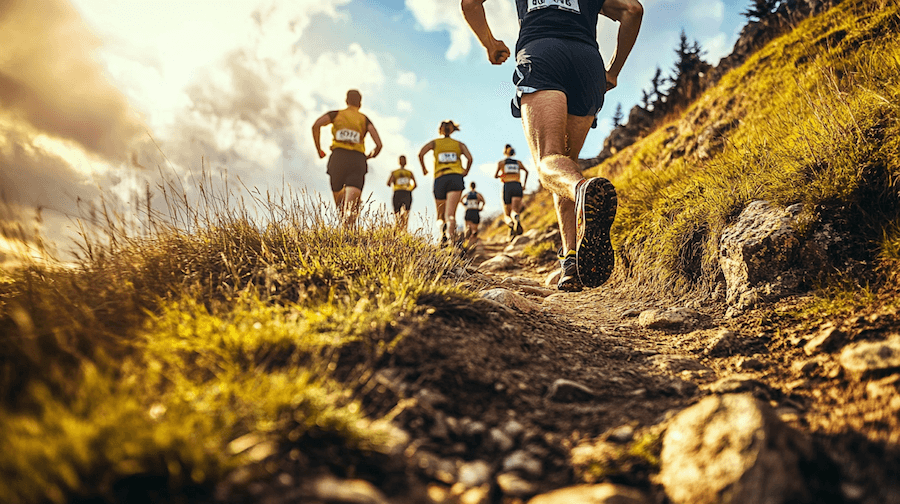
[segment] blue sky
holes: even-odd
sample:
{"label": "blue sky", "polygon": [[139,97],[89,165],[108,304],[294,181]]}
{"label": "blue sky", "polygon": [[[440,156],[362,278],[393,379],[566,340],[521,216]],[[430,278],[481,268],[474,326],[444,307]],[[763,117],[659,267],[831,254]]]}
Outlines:
{"label": "blue sky", "polygon": [[[341,108],[347,88],[361,89],[364,112],[374,121],[386,145],[381,155],[371,161],[364,196],[377,205],[389,205],[391,193],[385,183],[400,154],[407,155],[421,185],[413,194],[413,212],[434,216],[431,179],[421,175],[416,156],[421,145],[436,137],[440,120],[453,118],[462,128],[454,137],[468,145],[476,163],[469,178],[487,198],[487,213],[500,212],[500,183],[491,177],[506,143],[512,144],[531,173],[525,191],[535,191],[538,183],[519,121],[510,116],[512,61],[493,67],[465,24],[456,0],[71,0],[40,0],[43,5],[15,3],[0,27],[0,47],[12,47],[13,57],[0,62],[0,72],[15,76],[29,97],[0,111],[0,183],[16,205],[49,208],[44,220],[58,231],[77,213],[75,201],[97,199],[98,187],[119,197],[128,213],[134,192],[159,182],[159,172],[187,181],[201,165],[263,191],[288,185],[331,199],[324,161],[317,158],[309,131],[314,119],[326,111]],[[658,66],[668,74],[681,30],[700,42],[712,64],[730,52],[745,21],[741,14],[750,0],[669,1],[644,0],[645,14],[639,39],[599,117],[599,127],[589,134],[582,155],[589,158],[600,151],[617,103],[627,112],[638,101]],[[514,48],[517,26],[513,0],[486,0],[485,4],[495,35]],[[614,48],[616,24],[602,17],[598,31],[601,53],[608,62]],[[1,163],[16,158],[15,175]],[[43,121],[49,108],[58,122]],[[30,30],[8,28],[33,25]]]}

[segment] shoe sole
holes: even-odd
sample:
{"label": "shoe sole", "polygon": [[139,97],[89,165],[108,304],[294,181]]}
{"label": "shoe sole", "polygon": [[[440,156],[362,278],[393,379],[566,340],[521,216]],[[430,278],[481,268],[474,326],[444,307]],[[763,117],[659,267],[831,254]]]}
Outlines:
{"label": "shoe sole", "polygon": [[573,277],[569,277],[569,281],[560,280],[557,285],[558,290],[568,292],[578,292],[583,290],[583,286]]}
{"label": "shoe sole", "polygon": [[596,178],[587,180],[582,203],[582,209],[575,209],[581,213],[584,221],[583,232],[578,235],[576,261],[578,274],[582,284],[587,287],[598,287],[607,281],[613,270],[615,258],[610,238],[610,229],[615,217],[617,206],[617,197],[615,189],[611,182],[603,178]]}

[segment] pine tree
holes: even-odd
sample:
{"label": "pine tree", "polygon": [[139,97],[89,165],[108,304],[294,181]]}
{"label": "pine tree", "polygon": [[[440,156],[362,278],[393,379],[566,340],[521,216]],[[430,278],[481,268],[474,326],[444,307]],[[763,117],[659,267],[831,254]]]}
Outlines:
{"label": "pine tree", "polygon": [[623,114],[621,102],[619,102],[615,110],[612,118],[614,127],[618,127],[622,125]]}
{"label": "pine tree", "polygon": [[741,13],[745,17],[749,20],[760,20],[764,18],[775,11],[780,4],[780,0],[751,0],[751,3],[747,10]]}

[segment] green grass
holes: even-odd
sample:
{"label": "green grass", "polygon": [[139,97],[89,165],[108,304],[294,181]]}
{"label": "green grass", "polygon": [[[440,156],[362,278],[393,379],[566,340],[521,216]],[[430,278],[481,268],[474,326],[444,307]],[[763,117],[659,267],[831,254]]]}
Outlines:
{"label": "green grass", "polygon": [[[898,223],[897,181],[900,176],[900,109],[900,48],[900,7],[892,4],[880,9],[863,0],[847,1],[823,15],[805,21],[792,32],[773,41],[741,66],[728,74],[678,118],[593,170],[597,173],[617,173],[614,179],[619,193],[619,210],[613,230],[614,244],[631,279],[678,291],[711,288],[720,272],[717,262],[717,243],[725,226],[749,203],[762,198],[784,206],[802,202],[806,210],[805,222],[813,224],[825,213],[840,209],[855,219],[853,233],[891,255],[891,240],[879,242],[885,227]],[[696,155],[696,138],[708,125],[738,119],[721,151],[702,161]]]}
{"label": "green grass", "polygon": [[[387,422],[367,416],[356,392],[376,362],[405,335],[421,326],[442,298],[467,302],[472,298],[444,276],[461,263],[420,236],[396,232],[388,217],[365,215],[359,231],[330,224],[323,206],[292,199],[266,203],[270,215],[255,221],[245,211],[229,211],[209,195],[200,204],[170,207],[168,219],[155,218],[149,234],[129,232],[111,210],[101,220],[106,228],[84,232],[80,259],[70,266],[30,262],[0,283],[0,449],[0,493],[9,502],[65,502],[80,498],[125,501],[119,491],[140,481],[156,482],[147,488],[158,500],[178,502],[206,495],[232,471],[290,446],[317,463],[351,464],[391,447]],[[320,453],[323,438],[353,456],[342,462]]]}

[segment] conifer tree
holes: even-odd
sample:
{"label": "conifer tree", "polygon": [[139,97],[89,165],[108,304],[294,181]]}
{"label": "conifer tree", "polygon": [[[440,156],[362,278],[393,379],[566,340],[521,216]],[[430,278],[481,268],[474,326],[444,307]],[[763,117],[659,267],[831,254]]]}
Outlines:
{"label": "conifer tree", "polygon": [[[614,127],[618,127],[622,125],[623,114],[621,102],[619,102],[615,110],[612,118]],[[645,96],[646,98],[646,91]]]}
{"label": "conifer tree", "polygon": [[760,20],[764,18],[775,11],[780,4],[780,0],[752,0],[746,11],[740,13],[749,20],[753,21],[756,20]]}

